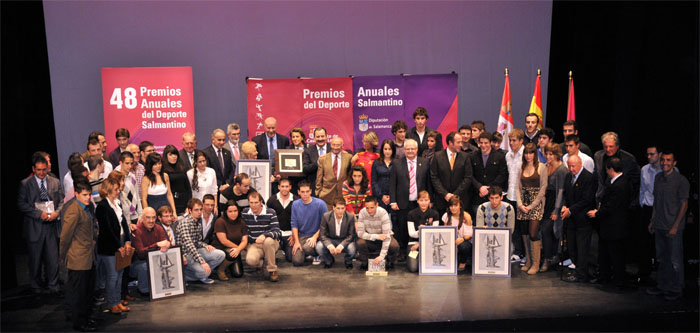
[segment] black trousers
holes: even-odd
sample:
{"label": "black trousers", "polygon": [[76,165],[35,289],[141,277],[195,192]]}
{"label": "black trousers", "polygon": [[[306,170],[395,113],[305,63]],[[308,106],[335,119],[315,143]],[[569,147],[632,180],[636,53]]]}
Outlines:
{"label": "black trousers", "polygon": [[[368,259],[374,259],[375,257],[370,258],[370,254],[374,254],[375,253],[379,254],[381,250],[383,241],[379,240],[374,241],[362,239],[356,239],[356,245],[358,253],[358,260],[362,263],[366,264]],[[394,262],[396,258],[399,253],[399,245],[394,237],[391,237],[390,245],[385,259],[387,263]]]}
{"label": "black trousers", "polygon": [[95,281],[95,265],[89,270],[68,270],[67,292],[66,295],[67,302],[71,309],[72,314],[71,315],[74,327],[79,327],[86,324],[91,312],[92,306],[92,297]]}
{"label": "black trousers", "polygon": [[392,230],[400,248],[401,254],[407,254],[407,246],[409,238],[408,234],[407,221],[407,214],[412,210],[418,207],[417,202],[415,201],[409,201],[408,207],[404,209],[400,209],[397,211],[391,211],[392,217],[395,213],[396,219],[392,218]]}
{"label": "black trousers", "polygon": [[[528,235],[529,233],[528,229],[523,230],[522,222],[516,219],[513,234],[512,240],[514,248],[514,253],[521,257],[525,256],[525,245],[522,239],[521,235]],[[518,204],[514,201],[509,200],[504,197],[504,200],[512,205],[513,208],[516,209]],[[471,216],[474,221],[476,220],[476,216]]]}
{"label": "black trousers", "polygon": [[598,257],[599,271],[599,280],[602,282],[607,282],[612,280],[616,285],[623,285],[625,278],[625,252],[624,239],[610,240],[600,238],[599,241],[599,253]]}
{"label": "black trousers", "polygon": [[589,222],[577,223],[568,218],[567,222],[566,237],[568,244],[569,253],[572,260],[576,267],[575,272],[576,276],[580,279],[587,280],[589,279],[588,268],[588,261],[590,253],[591,239],[593,228]]}

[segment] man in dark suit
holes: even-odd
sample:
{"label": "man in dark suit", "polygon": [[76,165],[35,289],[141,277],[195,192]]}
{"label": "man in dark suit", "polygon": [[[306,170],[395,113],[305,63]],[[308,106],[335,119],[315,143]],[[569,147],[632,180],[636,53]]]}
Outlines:
{"label": "man in dark suit", "polygon": [[195,133],[187,132],[182,135],[183,149],[179,153],[179,159],[184,167],[186,171],[193,168],[194,164],[195,153],[197,144]]}
{"label": "man in dark suit", "polygon": [[564,194],[564,203],[561,212],[561,216],[566,224],[566,235],[570,257],[575,265],[575,273],[566,277],[566,282],[589,282],[588,265],[588,257],[590,249],[592,230],[592,225],[586,213],[595,208],[595,194],[597,186],[594,176],[582,167],[581,159],[576,155],[570,157],[567,164],[570,172],[565,179]]}
{"label": "man in dark suit", "polygon": [[623,164],[619,158],[614,157],[608,160],[606,167],[606,173],[611,181],[605,185],[599,208],[587,212],[588,217],[597,218],[600,224],[600,235],[598,260],[600,271],[599,282],[605,284],[612,280],[617,288],[623,287],[625,274],[625,264],[624,255],[625,251],[624,240],[627,236],[627,217],[631,191],[627,178],[623,173]]}
{"label": "man in dark suit", "polygon": [[157,224],[164,229],[167,238],[172,246],[176,246],[177,233],[176,233],[178,221],[172,210],[171,206],[163,206],[158,209],[157,214]]}
{"label": "man in dark suit", "polygon": [[127,146],[129,143],[130,135],[129,131],[125,128],[119,128],[115,134],[118,145],[114,150],[109,153],[109,159],[110,163],[114,166],[119,165],[119,160],[121,153],[127,151]]}
{"label": "man in dark suit", "polygon": [[207,158],[208,166],[215,170],[217,181],[217,185],[220,192],[225,190],[232,183],[235,172],[235,166],[231,160],[230,151],[223,149],[226,136],[224,131],[220,129],[217,129],[212,132],[212,145],[205,148],[203,151]]}
{"label": "man in dark suit", "polygon": [[231,154],[232,161],[235,166],[240,158],[241,154],[240,148],[241,144],[240,140],[241,132],[240,126],[236,123],[228,124],[226,133],[228,138],[228,140],[224,146],[224,149],[228,150]]}
{"label": "man in dark suit", "polygon": [[466,153],[471,154],[477,151],[478,147],[472,144],[471,145],[472,131],[470,125],[465,124],[459,127],[459,132],[462,137],[462,144],[461,151]]}
{"label": "man in dark suit", "polygon": [[75,197],[69,201],[62,215],[64,224],[60,236],[60,245],[58,257],[66,266],[68,271],[67,289],[71,291],[67,296],[67,303],[71,308],[71,315],[74,329],[80,331],[96,331],[95,322],[89,318],[93,303],[91,299],[95,282],[95,253],[94,249],[97,238],[97,232],[94,214],[95,209],[91,201],[91,189],[86,178],[77,179],[73,186]]}
{"label": "man in dark suit", "polygon": [[264,120],[265,131],[266,132],[256,136],[251,140],[256,143],[258,150],[258,159],[265,159],[271,161],[271,165],[274,169],[275,151],[277,149],[285,149],[289,144],[289,140],[286,136],[280,135],[276,133],[276,119],[272,117],[269,117]]}
{"label": "man in dark suit", "polygon": [[472,167],[469,155],[461,151],[463,137],[457,132],[452,132],[447,135],[447,149],[436,153],[432,161],[430,169],[430,175],[435,196],[434,201],[436,210],[441,213],[446,211],[448,205],[447,203],[452,196],[457,195],[462,199],[462,207],[468,207],[466,204],[470,201],[468,197],[472,179]]}
{"label": "man in dark suit", "polygon": [[319,240],[316,245],[316,252],[320,255],[325,268],[331,268],[334,262],[334,256],[343,252],[346,253],[344,262],[347,269],[353,269],[352,261],[356,253],[356,247],[354,242],[355,226],[355,218],[353,214],[346,211],[346,201],[342,198],[335,198],[333,205],[333,210],[325,213],[321,218]]}
{"label": "man in dark suit", "polygon": [[630,153],[620,149],[618,134],[614,132],[606,132],[601,138],[603,149],[596,152],[593,157],[594,158],[598,187],[596,195],[596,200],[600,201],[605,183],[609,183],[610,179],[606,173],[605,167],[608,160],[614,157],[619,158],[623,165],[623,172],[626,176],[632,188],[631,208],[639,208],[639,194],[641,175],[640,167],[637,163],[636,158]]}
{"label": "man in dark suit", "polygon": [[[57,178],[47,176],[48,170],[48,164],[41,152],[35,152],[32,157],[32,167],[33,175],[28,177],[21,181],[17,200],[18,209],[24,214],[23,229],[23,236],[27,242],[30,291],[36,294],[42,293],[42,288],[47,288],[48,293],[59,294],[58,275],[58,252],[59,245],[58,241],[61,227],[58,213],[62,210],[64,196],[61,189],[60,182]],[[42,266],[46,276],[46,286],[42,282]]]}
{"label": "man in dark suit", "polygon": [[488,188],[491,186],[498,186],[503,189],[507,189],[508,174],[507,163],[503,151],[494,150],[491,144],[492,137],[489,132],[483,131],[478,138],[479,149],[471,155],[471,160],[473,175],[473,181],[472,185],[475,199],[471,204],[471,209],[470,213],[473,217],[477,206],[488,201]]}
{"label": "man in dark suit", "polygon": [[407,247],[408,239],[407,218],[408,212],[417,207],[418,192],[425,190],[431,193],[430,180],[430,167],[426,159],[417,156],[418,150],[418,145],[416,141],[412,139],[407,139],[404,143],[404,149],[405,157],[394,160],[389,182],[391,209],[398,215],[392,228],[401,250],[401,258],[405,257]]}
{"label": "man in dark suit", "polygon": [[307,148],[303,154],[303,172],[307,179],[314,189],[314,196],[319,195],[315,191],[316,178],[318,166],[318,158],[329,152],[329,148],[327,142],[327,136],[325,128],[321,127],[315,128],[313,133],[316,144]]}
{"label": "man in dark suit", "polygon": [[[418,107],[413,113],[413,118],[416,126],[410,129],[406,134],[406,138],[410,138],[416,140],[418,143],[418,156],[422,156],[424,150],[428,148],[427,141],[427,135],[432,129],[426,126],[427,121],[429,117],[427,110],[423,107]],[[436,142],[434,149],[435,152],[441,151],[443,148],[442,139],[442,135],[436,131],[437,135]]]}

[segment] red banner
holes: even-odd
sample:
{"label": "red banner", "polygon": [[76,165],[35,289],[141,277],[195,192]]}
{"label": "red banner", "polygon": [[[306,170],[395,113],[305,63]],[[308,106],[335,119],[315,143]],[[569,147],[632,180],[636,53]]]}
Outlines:
{"label": "red banner", "polygon": [[167,144],[174,144],[178,149],[182,148],[182,134],[195,131],[194,118],[192,67],[152,67],[150,68],[102,68],[102,80],[105,133],[109,152],[118,146],[115,136],[117,129],[122,128],[128,129],[130,133],[130,143],[139,143],[145,140],[153,142],[157,151],[161,152]]}
{"label": "red banner", "polygon": [[247,86],[249,139],[264,132],[264,118],[273,117],[277,120],[277,133],[288,136],[291,129],[301,127],[307,135],[307,143],[313,143],[312,129],[322,126],[327,130],[329,140],[334,137],[340,137],[344,140],[346,148],[352,149],[353,121],[352,113],[352,78],[292,79],[248,79]]}

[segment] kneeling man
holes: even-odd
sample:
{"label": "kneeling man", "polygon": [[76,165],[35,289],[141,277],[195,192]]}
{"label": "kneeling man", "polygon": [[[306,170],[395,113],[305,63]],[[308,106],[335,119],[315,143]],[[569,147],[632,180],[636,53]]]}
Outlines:
{"label": "kneeling man", "polygon": [[356,247],[354,242],[355,226],[355,218],[353,214],[346,211],[346,201],[342,198],[335,198],[333,204],[333,211],[326,212],[321,219],[320,232],[320,240],[316,245],[316,252],[320,254],[325,269],[333,266],[335,255],[345,252],[345,265],[347,269],[353,269],[352,260],[356,253]]}
{"label": "kneeling man", "polygon": [[152,207],[147,207],[143,212],[141,223],[138,223],[133,237],[133,245],[135,249],[135,259],[131,265],[131,275],[138,279],[138,291],[143,295],[150,293],[150,288],[149,275],[147,263],[147,254],[149,250],[158,249],[164,252],[168,250],[171,244],[167,239],[164,229],[160,227],[156,227],[156,212]]}
{"label": "kneeling man", "polygon": [[357,231],[358,239],[356,244],[359,254],[358,258],[361,262],[361,268],[366,269],[368,265],[368,259],[370,252],[380,251],[378,256],[374,258],[373,263],[379,265],[388,255],[386,267],[393,268],[393,265],[399,252],[399,244],[392,235],[392,227],[389,215],[385,209],[378,206],[377,198],[373,196],[367,196],[365,200],[365,207],[360,211],[356,227]]}

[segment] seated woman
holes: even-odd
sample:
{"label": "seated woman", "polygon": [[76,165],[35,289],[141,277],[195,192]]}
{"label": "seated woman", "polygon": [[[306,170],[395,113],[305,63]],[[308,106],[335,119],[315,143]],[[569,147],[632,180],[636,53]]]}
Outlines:
{"label": "seated woman", "polygon": [[[424,190],[418,193],[418,207],[412,210],[407,214],[408,232],[410,238],[408,243],[412,252],[419,250],[419,226],[437,226],[441,224],[438,212],[431,208],[430,207],[430,194]],[[418,272],[418,257],[413,258],[409,255],[407,262],[407,268],[409,272]]]}
{"label": "seated woman", "polygon": [[368,183],[368,178],[364,167],[360,165],[354,165],[350,170],[350,177],[343,183],[342,190],[342,195],[346,202],[346,211],[353,214],[359,214],[360,210],[364,208],[365,198],[371,194],[371,189]]}
{"label": "seated woman", "polygon": [[220,280],[225,281],[229,280],[226,274],[226,269],[233,264],[231,271],[232,277],[239,278],[243,276],[243,266],[241,253],[246,247],[248,243],[248,229],[246,224],[241,218],[239,208],[234,201],[228,201],[226,205],[226,209],[223,215],[216,220],[214,228],[216,236],[212,242],[212,246],[223,251],[226,255],[224,260],[217,270],[217,274]]}
{"label": "seated woman", "polygon": [[444,213],[442,217],[442,221],[445,226],[457,226],[457,237],[456,242],[458,255],[459,269],[462,270],[466,268],[466,263],[472,252],[472,248],[473,226],[471,216],[466,212],[464,210],[461,204],[461,199],[458,195],[454,195],[448,202],[449,206],[448,212]]}

